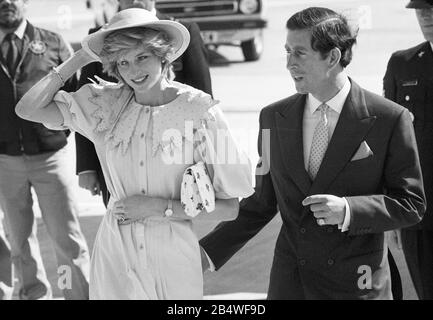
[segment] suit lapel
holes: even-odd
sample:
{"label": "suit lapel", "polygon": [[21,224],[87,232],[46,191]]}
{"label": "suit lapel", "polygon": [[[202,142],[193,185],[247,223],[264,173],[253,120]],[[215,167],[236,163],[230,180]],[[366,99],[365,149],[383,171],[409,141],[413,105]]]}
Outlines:
{"label": "suit lapel", "polygon": [[301,191],[306,195],[311,186],[311,181],[304,167],[303,144],[303,133],[302,129],[303,121],[303,115],[306,97],[306,95],[299,95],[299,96],[295,103],[287,106],[283,112],[275,114],[277,127],[278,136],[282,157],[288,173]]}
{"label": "suit lapel", "polygon": [[360,145],[371,128],[376,118],[375,116],[370,116],[367,108],[363,91],[361,87],[351,80],[351,90],[344,105],[329,145],[323,160],[319,171],[311,187],[310,194],[325,193],[330,185],[349,161]]}

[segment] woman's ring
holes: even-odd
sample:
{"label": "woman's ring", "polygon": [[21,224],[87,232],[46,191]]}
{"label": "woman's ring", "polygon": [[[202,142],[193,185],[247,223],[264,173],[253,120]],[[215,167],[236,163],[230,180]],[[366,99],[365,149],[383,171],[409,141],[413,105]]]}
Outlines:
{"label": "woman's ring", "polygon": [[325,220],[323,219],[318,219],[317,221],[318,225],[323,226],[325,224]]}
{"label": "woman's ring", "polygon": [[120,224],[124,223],[125,221],[125,216],[123,215],[119,215],[117,219]]}

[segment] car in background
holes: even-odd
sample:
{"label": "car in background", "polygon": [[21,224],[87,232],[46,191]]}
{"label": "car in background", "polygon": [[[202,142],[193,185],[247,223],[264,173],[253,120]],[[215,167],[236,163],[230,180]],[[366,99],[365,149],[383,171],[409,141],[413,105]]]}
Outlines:
{"label": "car in background", "polygon": [[263,30],[266,26],[267,22],[263,17],[264,5],[263,0],[157,0],[156,7],[162,13],[181,21],[194,21],[199,25],[204,42],[207,46],[232,45],[240,46],[246,61],[255,61],[259,59],[263,51]]}

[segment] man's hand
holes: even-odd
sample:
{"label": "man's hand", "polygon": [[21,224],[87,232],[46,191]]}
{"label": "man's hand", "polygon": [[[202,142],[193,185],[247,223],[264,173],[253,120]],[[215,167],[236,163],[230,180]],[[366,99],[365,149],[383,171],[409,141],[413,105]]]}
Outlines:
{"label": "man's hand", "polygon": [[342,225],[344,221],[345,215],[346,205],[346,201],[342,198],[336,196],[324,194],[310,196],[304,199],[302,203],[305,206],[310,206],[310,210],[313,212],[314,216],[317,220],[317,222],[320,226],[327,225]]}
{"label": "man's hand", "polygon": [[79,173],[78,179],[79,185],[81,188],[86,189],[90,191],[92,195],[100,195],[101,191],[100,189],[100,185],[96,172],[82,172],[84,173]]}
{"label": "man's hand", "polygon": [[202,267],[202,271],[203,273],[209,270],[210,266],[209,261],[205,252],[203,248],[203,247],[200,246],[201,259]]}

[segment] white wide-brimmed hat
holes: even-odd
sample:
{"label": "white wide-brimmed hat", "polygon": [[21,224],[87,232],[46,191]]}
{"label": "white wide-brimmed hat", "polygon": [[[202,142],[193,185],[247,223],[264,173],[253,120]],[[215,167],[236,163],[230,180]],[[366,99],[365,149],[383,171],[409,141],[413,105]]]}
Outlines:
{"label": "white wide-brimmed hat", "polygon": [[166,58],[171,62],[175,60],[185,51],[189,44],[190,39],[190,35],[187,29],[181,24],[175,21],[167,20],[159,20],[154,14],[147,10],[139,8],[131,8],[119,12],[106,24],[98,31],[87,36],[82,41],[82,48],[95,58],[100,61],[100,54],[102,50],[105,37],[113,31],[129,28],[140,27],[144,27],[164,31],[168,36],[171,44],[174,50],[172,54]]}

